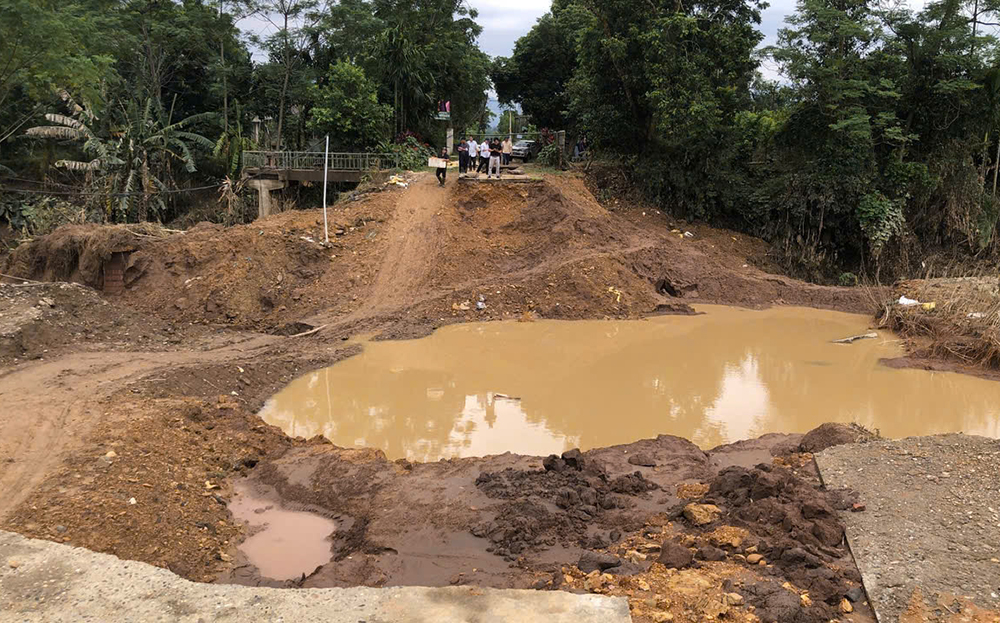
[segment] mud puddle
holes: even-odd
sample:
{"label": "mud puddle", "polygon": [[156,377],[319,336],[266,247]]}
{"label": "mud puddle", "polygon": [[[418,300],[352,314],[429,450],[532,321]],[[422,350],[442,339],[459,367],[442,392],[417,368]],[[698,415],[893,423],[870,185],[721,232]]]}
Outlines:
{"label": "mud puddle", "polygon": [[324,435],[338,445],[378,447],[390,457],[424,461],[451,457],[488,455],[507,451],[540,456],[574,447],[588,449],[668,434],[688,438],[704,448],[774,432],[804,432],[826,421],[857,422],[893,437],[958,431],[1000,437],[1000,384],[959,374],[889,369],[878,360],[903,355],[901,344],[888,332],[844,346],[830,341],[870,331],[868,317],[799,307],[754,311],[717,306],[698,306],[703,315],[689,317],[667,316],[641,321],[543,321],[452,325],[420,340],[366,343],[362,354],[296,380],[267,403],[260,416],[294,436]]}
{"label": "mud puddle", "polygon": [[274,501],[255,496],[248,487],[237,485],[234,496],[228,507],[235,519],[247,522],[250,536],[239,545],[239,550],[258,571],[261,576],[277,580],[296,579],[309,574],[332,559],[330,535],[336,530],[335,522],[314,513],[281,509]]}

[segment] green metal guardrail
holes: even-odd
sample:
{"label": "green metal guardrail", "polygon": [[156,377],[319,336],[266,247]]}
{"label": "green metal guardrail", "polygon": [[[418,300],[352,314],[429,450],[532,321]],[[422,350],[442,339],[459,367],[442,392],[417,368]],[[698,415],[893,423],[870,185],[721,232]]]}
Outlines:
{"label": "green metal guardrail", "polygon": [[[244,168],[250,168],[268,170],[323,170],[324,152],[262,151],[248,151],[243,154]],[[328,169],[334,171],[359,171],[382,170],[398,168],[398,158],[395,154],[375,153],[355,153],[333,152],[329,154]]]}

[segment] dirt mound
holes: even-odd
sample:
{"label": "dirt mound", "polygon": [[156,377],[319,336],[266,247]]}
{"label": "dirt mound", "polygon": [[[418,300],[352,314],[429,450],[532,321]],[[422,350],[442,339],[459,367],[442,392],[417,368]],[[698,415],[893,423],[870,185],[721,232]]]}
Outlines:
{"label": "dirt mound", "polygon": [[530,550],[554,546],[558,540],[564,547],[579,547],[602,548],[617,540],[623,532],[638,529],[643,523],[626,513],[637,505],[628,496],[640,496],[660,488],[636,472],[611,479],[598,467],[577,468],[566,464],[565,458],[551,457],[545,462],[545,471],[507,469],[500,472],[483,472],[476,479],[475,486],[490,499],[506,500],[496,508],[496,517],[491,521],[474,526],[471,531],[473,535],[488,539],[493,545],[487,550],[510,561]]}
{"label": "dirt mound", "polygon": [[0,284],[0,365],[6,365],[18,360],[28,360],[54,356],[67,350],[91,348],[100,343],[102,349],[130,349],[137,346],[145,350],[160,350],[173,348],[192,332],[188,328],[181,331],[163,323],[151,322],[129,310],[111,305],[92,289],[74,283]]}
{"label": "dirt mound", "polygon": [[99,290],[104,287],[106,262],[111,259],[113,253],[128,253],[136,250],[144,239],[152,239],[169,235],[162,228],[149,223],[138,225],[103,226],[94,224],[62,226],[52,233],[22,244],[15,248],[7,259],[3,272],[14,276],[47,281],[78,282]]}
{"label": "dirt mound", "polygon": [[[384,245],[379,236],[401,192],[393,191],[344,202],[328,211],[330,245],[324,244],[323,212],[316,210],[286,212],[246,225],[228,227],[204,222],[186,231],[166,230],[153,224],[120,226],[78,225],[64,227],[16,248],[7,259],[5,273],[29,279],[75,281],[102,290],[133,309],[173,322],[223,324],[252,329],[273,330],[298,321],[322,308],[346,313],[357,306],[358,295],[371,283]],[[114,267],[120,272],[113,289],[109,289],[106,277]]]}
{"label": "dirt mound", "polygon": [[875,439],[879,437],[858,424],[825,423],[804,435],[798,447],[800,452],[816,453],[833,446],[854,443]]}
{"label": "dirt mound", "polygon": [[[224,502],[230,493],[225,479],[246,473],[266,457],[280,455],[291,442],[278,430],[266,425],[229,395],[210,401],[187,399],[121,401],[107,413],[91,441],[91,452],[73,457],[41,487],[26,505],[6,519],[4,526],[27,536],[58,541],[130,559],[143,560],[193,580],[210,581],[229,563],[228,544],[241,535],[244,527],[230,518]],[[162,538],[169,525],[169,541]],[[130,434],[121,436],[123,427]]]}
{"label": "dirt mound", "polygon": [[[788,470],[762,464],[752,469],[735,466],[724,469],[711,482],[705,501],[716,503],[726,509],[721,521],[748,530],[751,536],[746,542],[751,543],[757,553],[780,570],[782,574],[797,586],[807,590],[811,599],[817,605],[807,614],[797,614],[791,618],[775,617],[774,621],[827,621],[838,616],[837,606],[860,577],[854,568],[839,573],[835,566],[846,554],[843,544],[844,528],[835,511],[849,509],[857,500],[856,494],[847,490],[824,491],[806,482]],[[753,596],[762,608],[774,608],[768,605],[773,593]]]}

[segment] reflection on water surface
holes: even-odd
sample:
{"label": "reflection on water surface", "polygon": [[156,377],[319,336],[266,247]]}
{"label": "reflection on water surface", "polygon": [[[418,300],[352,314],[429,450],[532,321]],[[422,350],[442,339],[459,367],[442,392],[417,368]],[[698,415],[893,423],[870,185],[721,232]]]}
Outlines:
{"label": "reflection on water surface", "polygon": [[868,317],[794,307],[755,311],[715,306],[698,306],[705,314],[693,317],[667,316],[641,321],[543,321],[452,325],[420,340],[365,343],[365,353],[297,379],[265,405],[260,416],[294,436],[324,435],[339,445],[371,446],[384,450],[389,457],[424,461],[457,456],[479,456],[507,451],[543,455],[573,447],[587,448],[625,443],[663,433],[686,437],[705,448],[770,432],[804,432],[825,421],[858,421],[891,437],[961,431],[1000,437],[1000,383],[949,373],[889,369],[878,365],[878,359],[903,354],[892,334],[847,345],[831,344],[830,340],[868,331]]}

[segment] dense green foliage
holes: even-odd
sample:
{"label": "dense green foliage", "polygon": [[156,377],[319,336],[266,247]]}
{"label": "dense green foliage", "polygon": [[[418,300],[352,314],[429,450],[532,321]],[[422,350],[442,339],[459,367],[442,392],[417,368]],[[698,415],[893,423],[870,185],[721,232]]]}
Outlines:
{"label": "dense green foliage", "polygon": [[[258,149],[313,150],[329,133],[333,149],[356,151],[382,149],[427,158],[424,143],[443,144],[447,123],[433,119],[440,101],[450,101],[454,126],[461,128],[486,117],[490,59],[474,44],[481,31],[474,10],[460,0],[349,0],[327,3],[314,0],[73,0],[67,4],[43,0],[0,0],[0,176],[15,177],[19,197],[39,197],[38,181],[57,182],[80,191],[74,198],[91,220],[127,221],[174,218],[184,206],[185,189],[222,184],[225,178],[239,178],[243,151]],[[246,15],[271,24],[259,35],[242,33],[236,24]],[[12,221],[14,212],[5,209],[4,220]]]}
{"label": "dense green foliage", "polygon": [[[619,162],[630,180],[663,208],[682,216],[708,219],[776,241],[791,265],[815,277],[837,278],[839,266],[876,274],[886,265],[897,274],[934,249],[978,255],[997,252],[997,166],[1000,155],[1000,76],[997,40],[983,25],[995,23],[997,4],[982,0],[937,0],[918,13],[865,0],[800,0],[774,46],[760,51],[759,0],[698,0],[694,2],[619,0],[560,0],[518,44],[511,58],[496,59],[492,73],[501,102],[520,104],[533,118],[583,134],[604,158]],[[758,71],[761,56],[781,71],[776,80],[765,80]]]}
{"label": "dense green foliage", "polygon": [[378,101],[377,86],[368,79],[361,68],[344,61],[339,61],[331,66],[324,84],[311,87],[313,106],[307,126],[318,133],[329,135],[332,149],[337,150],[353,149],[358,147],[369,148],[376,146],[386,136],[393,108]]}

